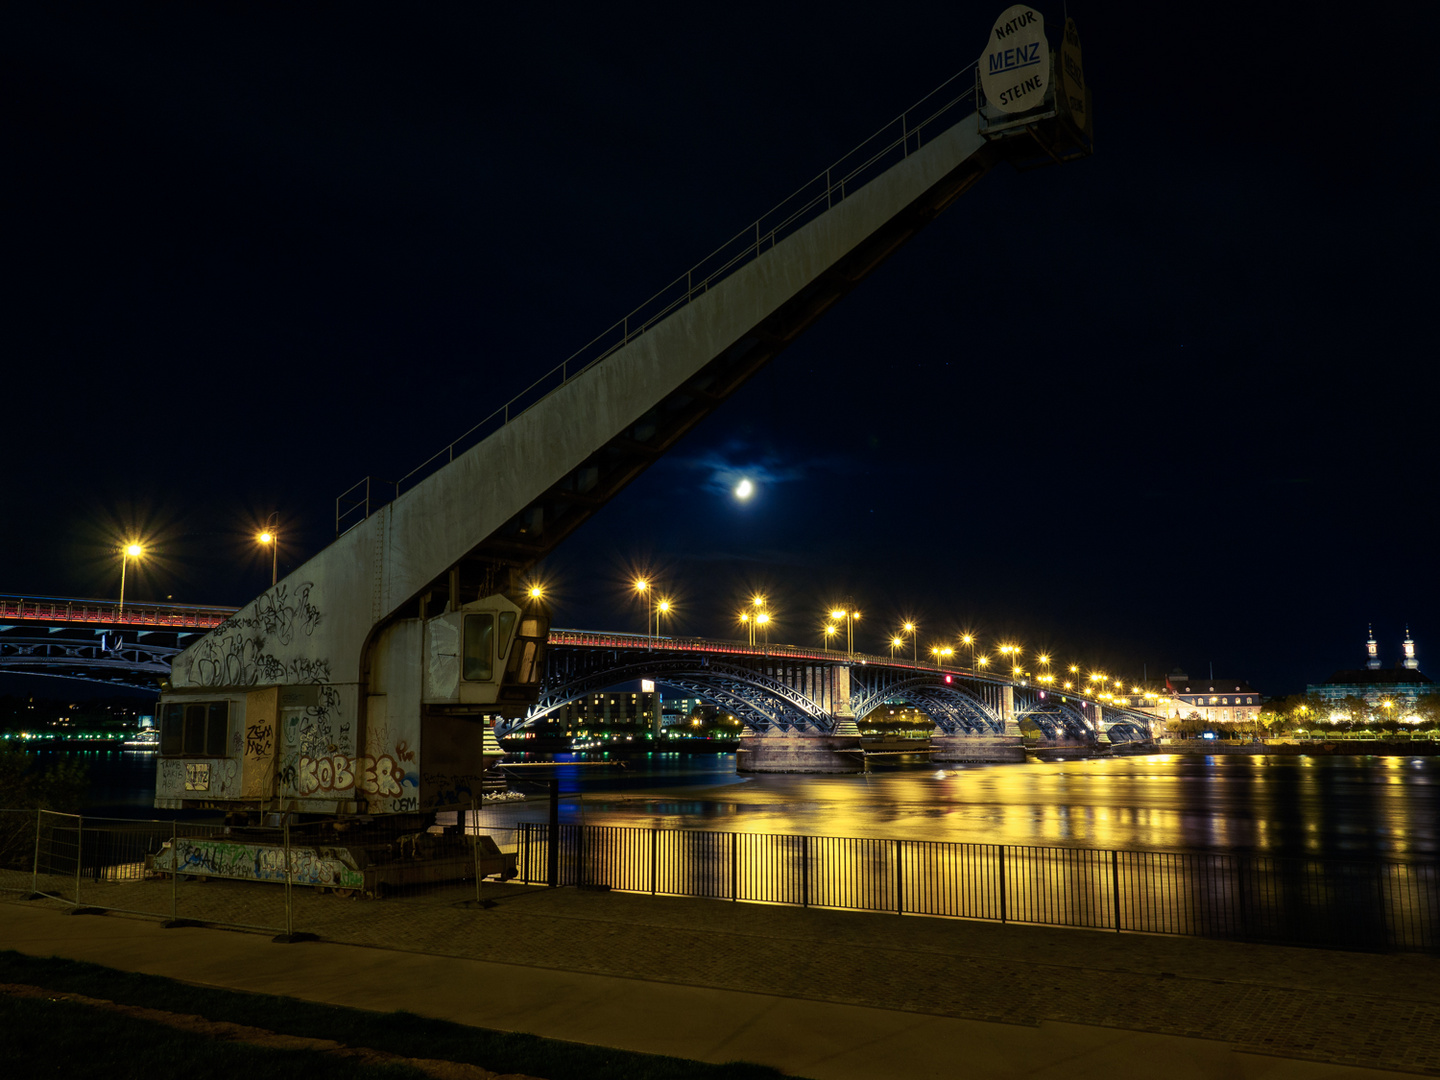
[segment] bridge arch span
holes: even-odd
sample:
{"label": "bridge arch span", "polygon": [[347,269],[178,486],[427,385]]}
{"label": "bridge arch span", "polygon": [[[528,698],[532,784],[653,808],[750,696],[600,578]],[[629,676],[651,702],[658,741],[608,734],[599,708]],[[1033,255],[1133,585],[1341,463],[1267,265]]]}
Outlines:
{"label": "bridge arch span", "polygon": [[1004,730],[1004,720],[976,695],[961,683],[945,683],[941,676],[921,674],[883,681],[868,689],[852,700],[856,718],[862,718],[888,701],[900,698],[915,705],[948,734],[1001,734]]}
{"label": "bridge arch span", "polygon": [[812,731],[829,734],[834,728],[834,719],[800,691],[768,674],[714,657],[632,655],[621,658],[599,657],[592,663],[570,668],[565,679],[546,682],[539,702],[524,719],[512,721],[500,730],[502,734],[532,723],[564,705],[622,683],[649,678],[675,687],[724,708],[752,730]]}

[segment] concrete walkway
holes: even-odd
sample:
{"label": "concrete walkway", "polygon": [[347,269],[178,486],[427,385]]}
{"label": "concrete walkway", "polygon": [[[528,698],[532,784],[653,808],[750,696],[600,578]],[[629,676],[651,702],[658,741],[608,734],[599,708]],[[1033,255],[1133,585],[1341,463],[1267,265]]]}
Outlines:
{"label": "concrete walkway", "polygon": [[382,1011],[402,1009],[458,1023],[712,1062],[749,1059],[813,1080],[886,1077],[1009,1077],[1326,1078],[1440,1074],[1440,963],[1428,957],[1363,955],[1191,940],[559,890],[536,890],[487,885],[496,907],[480,910],[443,895],[373,905],[328,899],[336,926],[384,925],[391,947],[327,941],[279,946],[263,935],[204,928],[163,929],[151,919],[121,916],[73,916],[52,901],[0,903],[0,948],[71,958],[203,984]]}

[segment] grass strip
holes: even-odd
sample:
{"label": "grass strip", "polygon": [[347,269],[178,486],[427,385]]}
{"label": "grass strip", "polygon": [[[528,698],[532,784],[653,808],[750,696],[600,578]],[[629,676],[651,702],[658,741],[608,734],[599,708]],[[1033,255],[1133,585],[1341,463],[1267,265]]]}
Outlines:
{"label": "grass strip", "polygon": [[520,1073],[546,1080],[792,1080],[772,1067],[742,1062],[713,1064],[478,1028],[401,1012],[386,1013],[314,1003],[292,998],[196,986],[163,977],[117,970],[86,962],[0,950],[0,982],[21,983],[170,1012],[191,1014],[291,1035],[332,1040],[351,1046],[372,1048],[405,1057],[463,1062],[499,1073]]}
{"label": "grass strip", "polygon": [[423,1072],[402,1064],[370,1064],[339,1058],[311,1049],[275,1049],[213,1038],[75,1002],[0,995],[0,1056],[8,1076],[25,1077],[74,1074],[78,1069],[97,1071],[112,1080],[193,1080],[198,1073],[208,1080],[287,1080],[302,1075],[308,1080],[431,1080]]}

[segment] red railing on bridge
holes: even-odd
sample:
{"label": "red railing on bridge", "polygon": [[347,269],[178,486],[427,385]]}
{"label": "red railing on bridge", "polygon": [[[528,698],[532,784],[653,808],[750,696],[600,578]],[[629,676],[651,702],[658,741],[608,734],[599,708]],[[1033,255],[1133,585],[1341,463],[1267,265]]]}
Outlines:
{"label": "red railing on bridge", "polygon": [[127,602],[122,612],[117,601],[97,599],[0,595],[0,620],[9,620],[148,627],[211,629],[239,610],[231,607]]}
{"label": "red railing on bridge", "polygon": [[564,646],[706,653],[736,656],[750,656],[883,666],[932,673],[949,674],[1000,685],[1008,680],[954,666],[942,666],[896,657],[820,649],[781,644],[749,644],[743,641],[610,632],[599,632],[565,629],[551,629],[548,639],[550,646]]}

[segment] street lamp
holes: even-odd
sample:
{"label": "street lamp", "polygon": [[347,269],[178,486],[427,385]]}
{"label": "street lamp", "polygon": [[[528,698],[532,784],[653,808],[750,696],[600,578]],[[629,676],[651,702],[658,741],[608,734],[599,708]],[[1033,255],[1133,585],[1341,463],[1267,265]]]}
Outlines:
{"label": "street lamp", "polygon": [[761,611],[756,615],[755,620],[756,624],[764,628],[764,646],[768,652],[768,628],[770,621],[770,614],[765,611]]}
{"label": "street lamp", "polygon": [[853,623],[859,620],[861,614],[860,611],[837,608],[830,612],[831,618],[838,623],[841,619],[845,620],[847,632],[847,653],[853,656]]}
{"label": "street lamp", "polygon": [[961,642],[969,648],[971,659],[971,671],[975,670],[975,638],[973,634],[966,633],[961,636]]}
{"label": "street lamp", "polygon": [[828,652],[830,648],[830,640],[832,636],[838,632],[838,628],[832,623],[827,623],[823,628],[825,651]]}
{"label": "street lamp", "polygon": [[637,578],[634,584],[636,590],[646,602],[647,625],[645,633],[648,639],[651,632],[651,617],[652,613],[651,604],[651,593],[650,584],[645,578]]}
{"label": "street lamp", "polygon": [[748,644],[754,646],[754,630],[750,612],[748,610],[742,609],[738,614],[738,620],[742,625],[747,636]]}
{"label": "street lamp", "polygon": [[907,621],[904,625],[904,632],[910,636],[912,641],[912,662],[918,663],[918,628],[916,624],[911,621]]}
{"label": "street lamp", "polygon": [[130,559],[139,559],[143,554],[143,547],[137,542],[131,542],[121,548],[122,560],[122,574],[118,614],[123,615],[127,564]]}
{"label": "street lamp", "polygon": [[672,611],[672,602],[667,598],[662,597],[658,602],[656,607],[655,622],[655,627],[656,635],[659,636],[660,624],[661,617],[670,615]]}
{"label": "street lamp", "polygon": [[259,543],[270,547],[272,552],[272,587],[276,584],[278,569],[278,528],[276,515],[272,515],[256,538]]}
{"label": "street lamp", "polygon": [[902,638],[898,636],[892,637],[890,644],[890,656],[893,663],[896,648],[903,647],[904,642]]}

